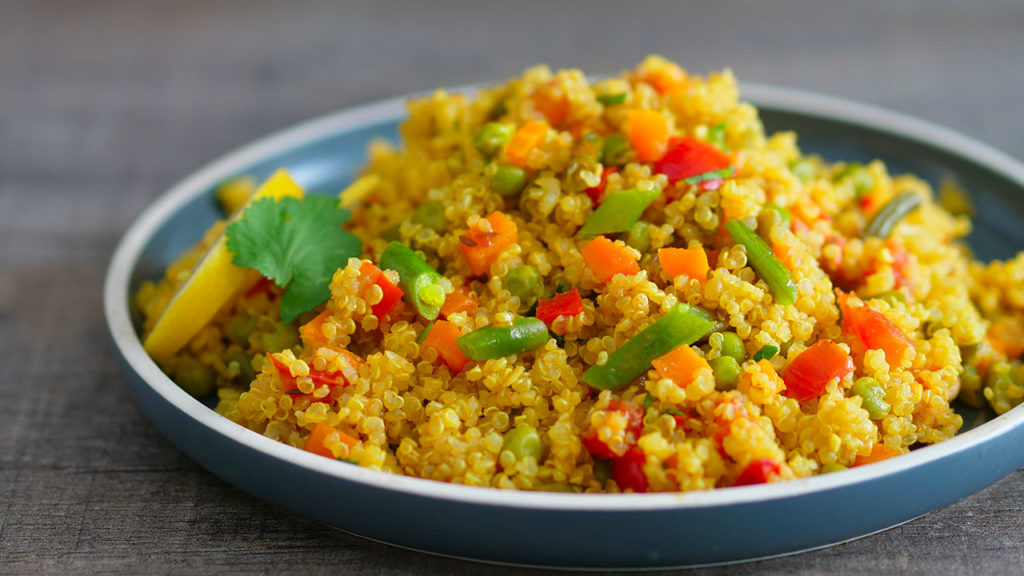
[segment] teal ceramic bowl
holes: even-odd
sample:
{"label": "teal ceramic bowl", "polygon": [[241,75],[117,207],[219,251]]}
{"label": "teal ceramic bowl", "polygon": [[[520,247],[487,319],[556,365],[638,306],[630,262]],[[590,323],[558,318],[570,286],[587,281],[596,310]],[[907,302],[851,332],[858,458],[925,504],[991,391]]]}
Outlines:
{"label": "teal ceramic bowl", "polygon": [[[240,173],[262,178],[285,166],[307,190],[335,192],[346,186],[364,160],[367,141],[379,137],[395,139],[404,114],[403,99],[394,99],[339,112],[295,127],[234,151],[181,181],[144,212],[127,231],[110,262],[104,293],[106,320],[128,384],[138,404],[160,431],[188,456],[224,480],[268,502],[348,532],[395,545],[433,553],[501,563],[582,568],[646,568],[731,562],[796,552],[856,538],[905,522],[981,490],[1024,464],[1024,406],[998,417],[982,411],[965,414],[969,424],[956,438],[871,466],[785,483],[676,494],[564,494],[502,491],[461,486],[386,474],[319,457],[273,441],[228,421],[178,388],[144,352],[130,306],[131,296],[143,280],[152,279],[220,216],[212,193],[217,183]],[[973,193],[978,213],[970,243],[981,258],[1005,258],[1024,248],[1024,165],[963,135],[906,116],[833,98],[766,86],[743,85],[743,97],[758,106],[768,131],[797,130],[802,149],[836,160],[884,159],[893,173],[911,171],[934,182],[952,176]]]}

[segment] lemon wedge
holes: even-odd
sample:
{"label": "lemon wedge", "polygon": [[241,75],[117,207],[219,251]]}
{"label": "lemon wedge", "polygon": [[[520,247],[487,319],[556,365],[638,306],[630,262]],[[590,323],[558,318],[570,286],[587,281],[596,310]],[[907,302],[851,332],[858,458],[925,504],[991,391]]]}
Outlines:
{"label": "lemon wedge", "polygon": [[[251,269],[239,267],[232,263],[233,255],[226,247],[226,237],[222,234],[200,261],[187,282],[174,296],[144,341],[144,348],[153,358],[159,361],[172,355],[179,350],[208,323],[221,308],[241,289],[252,282],[253,274],[258,277],[259,273]],[[285,170],[279,170],[270,177],[251,197],[235,218],[244,215],[245,208],[257,200],[264,198],[303,197],[303,191]]]}

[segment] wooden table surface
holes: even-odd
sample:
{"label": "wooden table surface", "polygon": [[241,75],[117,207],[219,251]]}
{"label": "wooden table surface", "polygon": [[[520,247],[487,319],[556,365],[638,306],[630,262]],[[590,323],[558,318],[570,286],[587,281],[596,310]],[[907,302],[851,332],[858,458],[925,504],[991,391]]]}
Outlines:
{"label": "wooden table surface", "polygon": [[[5,351],[0,376],[0,573],[270,572],[380,574],[519,573],[518,569],[480,565],[401,550],[334,531],[256,500],[199,468],[166,441],[132,403],[108,342],[101,309],[101,283],[114,246],[133,218],[171,184],[209,160],[255,137],[352,104],[437,86],[508,77],[536,62],[610,73],[631,66],[649,52],[661,53],[700,73],[731,66],[742,80],[805,88],[866,101],[950,126],[1024,159],[1024,2],[857,2],[840,11],[814,2],[728,2],[717,7],[648,2],[533,3],[411,2],[319,3],[290,8],[284,3],[1,2],[0,7],[0,350]],[[961,502],[884,533],[816,552],[724,568],[704,569],[702,573],[1024,574],[1024,470]]]}

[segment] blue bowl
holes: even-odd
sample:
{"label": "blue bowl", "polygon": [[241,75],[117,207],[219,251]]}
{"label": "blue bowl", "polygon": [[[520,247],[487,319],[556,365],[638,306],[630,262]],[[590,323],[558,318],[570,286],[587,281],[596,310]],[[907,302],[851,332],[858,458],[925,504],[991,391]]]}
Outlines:
{"label": "blue bowl", "polygon": [[[1024,463],[1024,405],[998,417],[986,412],[968,412],[966,429],[953,439],[875,465],[785,483],[673,494],[564,494],[504,491],[455,485],[382,473],[319,457],[271,440],[227,420],[178,388],[144,352],[129,302],[142,281],[159,277],[168,263],[196,240],[220,215],[212,193],[218,183],[240,173],[262,178],[285,166],[307,190],[335,192],[346,186],[365,159],[366,144],[374,138],[396,139],[405,99],[392,99],[326,116],[258,141],[217,160],[177,184],[139,217],[118,245],[107,274],[104,295],[107,323],[135,400],[162,433],[191,458],[226,481],[266,501],[343,530],[386,543],[434,553],[501,563],[582,568],[644,568],[722,563],[790,553],[833,544],[891,527],[963,498],[1009,474]],[[766,130],[797,130],[802,149],[835,160],[885,160],[893,174],[909,170],[933,182],[952,176],[973,193],[978,212],[970,244],[981,258],[1006,258],[1024,247],[1023,166],[1013,159],[967,137],[909,117],[829,97],[766,86],[743,85],[743,96],[759,107]]]}

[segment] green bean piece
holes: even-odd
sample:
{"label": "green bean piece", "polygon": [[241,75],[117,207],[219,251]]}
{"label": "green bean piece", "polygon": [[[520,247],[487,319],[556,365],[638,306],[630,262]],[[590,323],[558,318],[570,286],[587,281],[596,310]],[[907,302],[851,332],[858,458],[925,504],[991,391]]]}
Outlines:
{"label": "green bean piece", "polygon": [[445,210],[443,203],[436,201],[427,201],[416,209],[413,213],[411,219],[413,223],[417,224],[429,229],[440,231],[444,229],[446,225]]}
{"label": "green bean piece", "polygon": [[616,166],[625,163],[625,155],[629,148],[628,142],[624,136],[620,134],[610,134],[604,140],[602,161],[606,164]]}
{"label": "green bean piece", "polygon": [[225,353],[224,358],[225,363],[229,366],[233,363],[238,364],[239,371],[234,380],[244,384],[250,383],[255,377],[255,372],[252,366],[252,356],[239,349],[232,349]]}
{"label": "green bean piece", "polygon": [[216,385],[213,369],[191,357],[184,357],[180,361],[173,374],[173,378],[179,387],[195,398],[200,399],[210,395],[215,391]]}
{"label": "green bean piece", "polygon": [[769,360],[775,356],[779,351],[779,347],[772,345],[765,345],[754,354],[753,359],[756,363],[761,360]]}
{"label": "green bean piece", "polygon": [[626,92],[618,92],[620,93],[598,95],[597,99],[603,106],[612,106],[624,104],[628,96]]}
{"label": "green bean piece", "polygon": [[428,320],[436,319],[440,308],[444,303],[446,294],[440,283],[443,277],[411,249],[407,246],[398,242],[390,242],[380,256],[380,264],[382,268],[394,270],[399,273],[399,282],[404,294],[405,299],[416,308],[419,314]]}
{"label": "green bean piece", "polygon": [[505,433],[501,450],[508,450],[515,456],[517,460],[527,457],[532,457],[535,461],[540,462],[542,456],[543,448],[541,438],[537,430],[528,425],[521,425]]}
{"label": "green bean piece", "polygon": [[433,328],[435,323],[436,322],[432,321],[427,324],[421,333],[417,336],[416,341],[418,343],[424,342],[432,328]]}
{"label": "green bean piece", "polygon": [[767,204],[763,208],[775,212],[778,214],[781,221],[787,228],[791,226],[793,219],[792,213],[786,208],[773,204]]}
{"label": "green bean piece", "polygon": [[477,132],[473,139],[473,145],[480,153],[487,157],[491,157],[501,151],[511,138],[513,133],[510,126],[503,124],[493,122],[485,125]]}
{"label": "green bean piece", "polygon": [[525,265],[520,265],[508,272],[503,280],[504,288],[520,299],[520,311],[529,310],[544,294],[545,289],[543,279],[538,271],[533,266]]}
{"label": "green bean piece", "polygon": [[755,271],[768,285],[777,303],[786,306],[795,304],[797,293],[796,286],[789,271],[776,257],[769,246],[750,228],[740,220],[733,219],[726,222],[725,227],[735,243],[745,246],[748,261]]}
{"label": "green bean piece", "polygon": [[831,463],[829,464],[825,464],[821,469],[821,474],[828,474],[841,471],[849,469],[847,467],[837,463]]}
{"label": "green bean piece", "polygon": [[863,237],[877,237],[886,240],[891,234],[896,225],[908,215],[919,208],[923,202],[920,196],[912,192],[900,192],[878,211],[864,230]]}
{"label": "green bean piece", "polygon": [[869,416],[872,420],[880,420],[890,413],[891,407],[885,399],[885,392],[881,385],[873,378],[869,377],[861,377],[851,386],[851,391],[862,398],[862,407],[868,412]]}
{"label": "green bean piece", "polygon": [[655,402],[657,398],[650,394],[646,394],[644,399],[643,406],[643,410],[645,414],[648,411],[651,405]]}
{"label": "green bean piece", "polygon": [[729,151],[725,141],[725,130],[727,125],[726,122],[722,122],[708,129],[707,138],[708,142],[718,148],[724,151]]}
{"label": "green bean piece", "polygon": [[636,224],[644,211],[661,193],[657,188],[650,190],[643,190],[639,188],[616,191],[608,195],[604,201],[591,215],[580,229],[578,235],[582,237],[591,237],[601,235],[628,231]]}
{"label": "green bean piece", "polygon": [[581,380],[594,388],[614,390],[621,388],[650,369],[653,360],[682,345],[691,345],[712,330],[714,322],[704,317],[691,306],[684,304],[676,304],[673,308],[634,337],[610,354],[605,364],[590,366],[581,376]]}
{"label": "green bean piece", "polygon": [[741,338],[734,332],[722,332],[723,339],[721,347],[721,355],[731,357],[741,364],[746,359],[746,352],[745,345]]}
{"label": "green bean piece", "polygon": [[725,391],[734,389],[739,380],[740,374],[740,366],[736,359],[730,356],[721,356],[708,361],[711,367],[715,378],[716,390]]}
{"label": "green bean piece", "polygon": [[269,352],[277,352],[294,347],[299,344],[300,340],[298,329],[291,323],[278,324],[273,331],[262,335],[262,342],[264,351]]}
{"label": "green bean piece", "polygon": [[544,345],[550,338],[546,324],[537,318],[517,316],[510,325],[484,327],[465,334],[456,339],[456,345],[463,354],[472,360],[480,361],[528,352]]}
{"label": "green bean piece", "polygon": [[725,179],[731,177],[735,174],[735,169],[732,165],[728,167],[716,170],[713,170],[682,179],[683,181],[691,185],[695,185],[705,181]]}
{"label": "green bean piece", "polygon": [[649,250],[650,246],[650,229],[651,225],[643,221],[637,221],[628,231],[625,241],[627,245],[643,253]]}
{"label": "green bean piece", "polygon": [[245,348],[249,347],[249,339],[252,333],[256,330],[257,324],[257,318],[248,314],[241,313],[234,316],[227,322],[227,329],[228,335],[233,342]]}
{"label": "green bean piece", "polygon": [[514,196],[520,193],[526,185],[527,181],[526,172],[521,168],[516,166],[502,164],[491,177],[489,181],[492,189],[496,193],[502,196]]}

